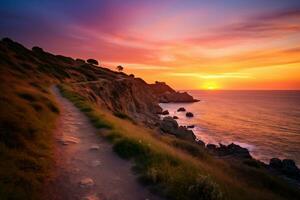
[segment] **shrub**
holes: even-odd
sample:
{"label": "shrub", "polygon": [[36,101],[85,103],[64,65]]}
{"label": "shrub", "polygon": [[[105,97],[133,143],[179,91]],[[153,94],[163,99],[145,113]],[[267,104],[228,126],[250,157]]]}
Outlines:
{"label": "shrub", "polygon": [[99,65],[98,61],[94,59],[89,59],[88,58],[87,63],[95,65]]}
{"label": "shrub", "polygon": [[128,159],[136,157],[144,156],[148,154],[149,152],[149,148],[144,144],[140,141],[136,141],[125,138],[115,143],[113,148],[116,153],[121,157],[125,159]]}
{"label": "shrub", "polygon": [[117,70],[120,72],[122,72],[124,68],[120,65],[118,67],[117,65]]}

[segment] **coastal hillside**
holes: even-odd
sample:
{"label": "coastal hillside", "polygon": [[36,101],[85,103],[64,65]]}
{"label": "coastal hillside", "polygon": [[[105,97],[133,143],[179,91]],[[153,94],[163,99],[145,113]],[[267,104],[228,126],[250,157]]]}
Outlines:
{"label": "coastal hillside", "polygon": [[[88,61],[49,53],[38,47],[34,47],[30,50],[8,38],[3,38],[0,43],[0,87],[1,91],[0,104],[0,199],[40,199],[47,189],[48,181],[54,175],[56,155],[55,150],[56,143],[54,136],[55,128],[64,108],[57,100],[57,96],[62,95],[76,106],[89,120],[90,125],[95,129],[99,137],[104,138],[109,142],[116,154],[126,161],[134,165],[133,169],[140,183],[146,188],[159,197],[167,199],[199,199],[203,200],[236,199],[260,199],[271,200],[299,199],[300,195],[299,186],[299,170],[291,160],[286,161],[274,160],[269,165],[253,159],[247,150],[234,144],[217,146],[205,144],[201,141],[196,141],[193,132],[186,127],[179,126],[174,118],[168,117],[161,119],[164,113],[158,103],[179,102],[193,102],[200,101],[185,93],[181,93],[176,91],[163,82],[148,84],[143,79],[101,67],[97,61]],[[60,88],[55,97],[52,88]]]}

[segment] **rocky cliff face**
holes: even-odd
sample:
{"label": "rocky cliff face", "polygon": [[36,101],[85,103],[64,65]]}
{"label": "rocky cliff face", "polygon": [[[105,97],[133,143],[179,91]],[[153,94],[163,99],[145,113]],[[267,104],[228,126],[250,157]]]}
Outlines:
{"label": "rocky cliff face", "polygon": [[137,122],[142,122],[148,125],[155,125],[159,120],[157,113],[162,111],[155,96],[151,93],[149,93],[149,86],[145,82],[140,79],[124,77],[113,79],[102,78],[95,82],[85,82],[79,84],[75,89],[83,96],[87,96],[89,99],[113,112],[117,116],[123,118],[127,118]]}
{"label": "rocky cliff face", "polygon": [[164,82],[157,82],[154,84],[148,84],[140,78],[135,78],[124,73],[116,72],[106,68],[88,63],[81,59],[76,59],[59,55],[54,55],[43,50],[42,48],[34,47],[30,50],[21,45],[7,38],[1,40],[0,45],[0,54],[1,62],[5,63],[13,73],[18,73],[30,80],[30,77],[43,78],[56,82],[58,81],[67,83],[75,88],[81,95],[86,96],[92,101],[100,106],[103,106],[114,113],[117,116],[124,118],[129,118],[137,122],[144,122],[147,124],[156,124],[160,120],[156,113],[161,113],[162,111],[158,104],[160,102],[192,102],[197,101],[193,97],[186,93],[181,93],[174,90]]}
{"label": "rocky cliff face", "polygon": [[157,100],[161,103],[165,103],[178,102],[176,103],[182,102],[180,103],[187,102],[196,102],[200,100],[195,99],[190,95],[186,92],[178,92],[174,90],[164,82],[155,82],[155,84],[151,84],[149,85],[153,93],[157,98]]}

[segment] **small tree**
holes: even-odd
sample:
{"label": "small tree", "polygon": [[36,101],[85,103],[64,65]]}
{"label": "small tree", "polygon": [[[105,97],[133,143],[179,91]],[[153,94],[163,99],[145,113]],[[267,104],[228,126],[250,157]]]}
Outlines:
{"label": "small tree", "polygon": [[93,59],[89,59],[88,58],[87,63],[95,65],[98,65],[99,64],[97,60]]}
{"label": "small tree", "polygon": [[124,68],[120,65],[118,67],[117,65],[117,69],[119,72],[123,71]]}

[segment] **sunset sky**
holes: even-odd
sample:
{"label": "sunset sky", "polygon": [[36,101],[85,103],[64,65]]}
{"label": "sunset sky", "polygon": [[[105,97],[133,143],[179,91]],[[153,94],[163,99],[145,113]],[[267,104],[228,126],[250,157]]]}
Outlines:
{"label": "sunset sky", "polygon": [[0,37],[9,37],[23,44],[27,47],[39,46],[52,53],[66,55],[76,58],[96,58],[105,66],[113,68],[118,65],[124,66],[126,73],[131,73],[143,78],[148,82],[165,81],[177,89],[300,89],[300,0],[229,0],[225,1],[177,0],[128,1],[120,0],[30,0],[12,0],[6,1],[0,0]]}

